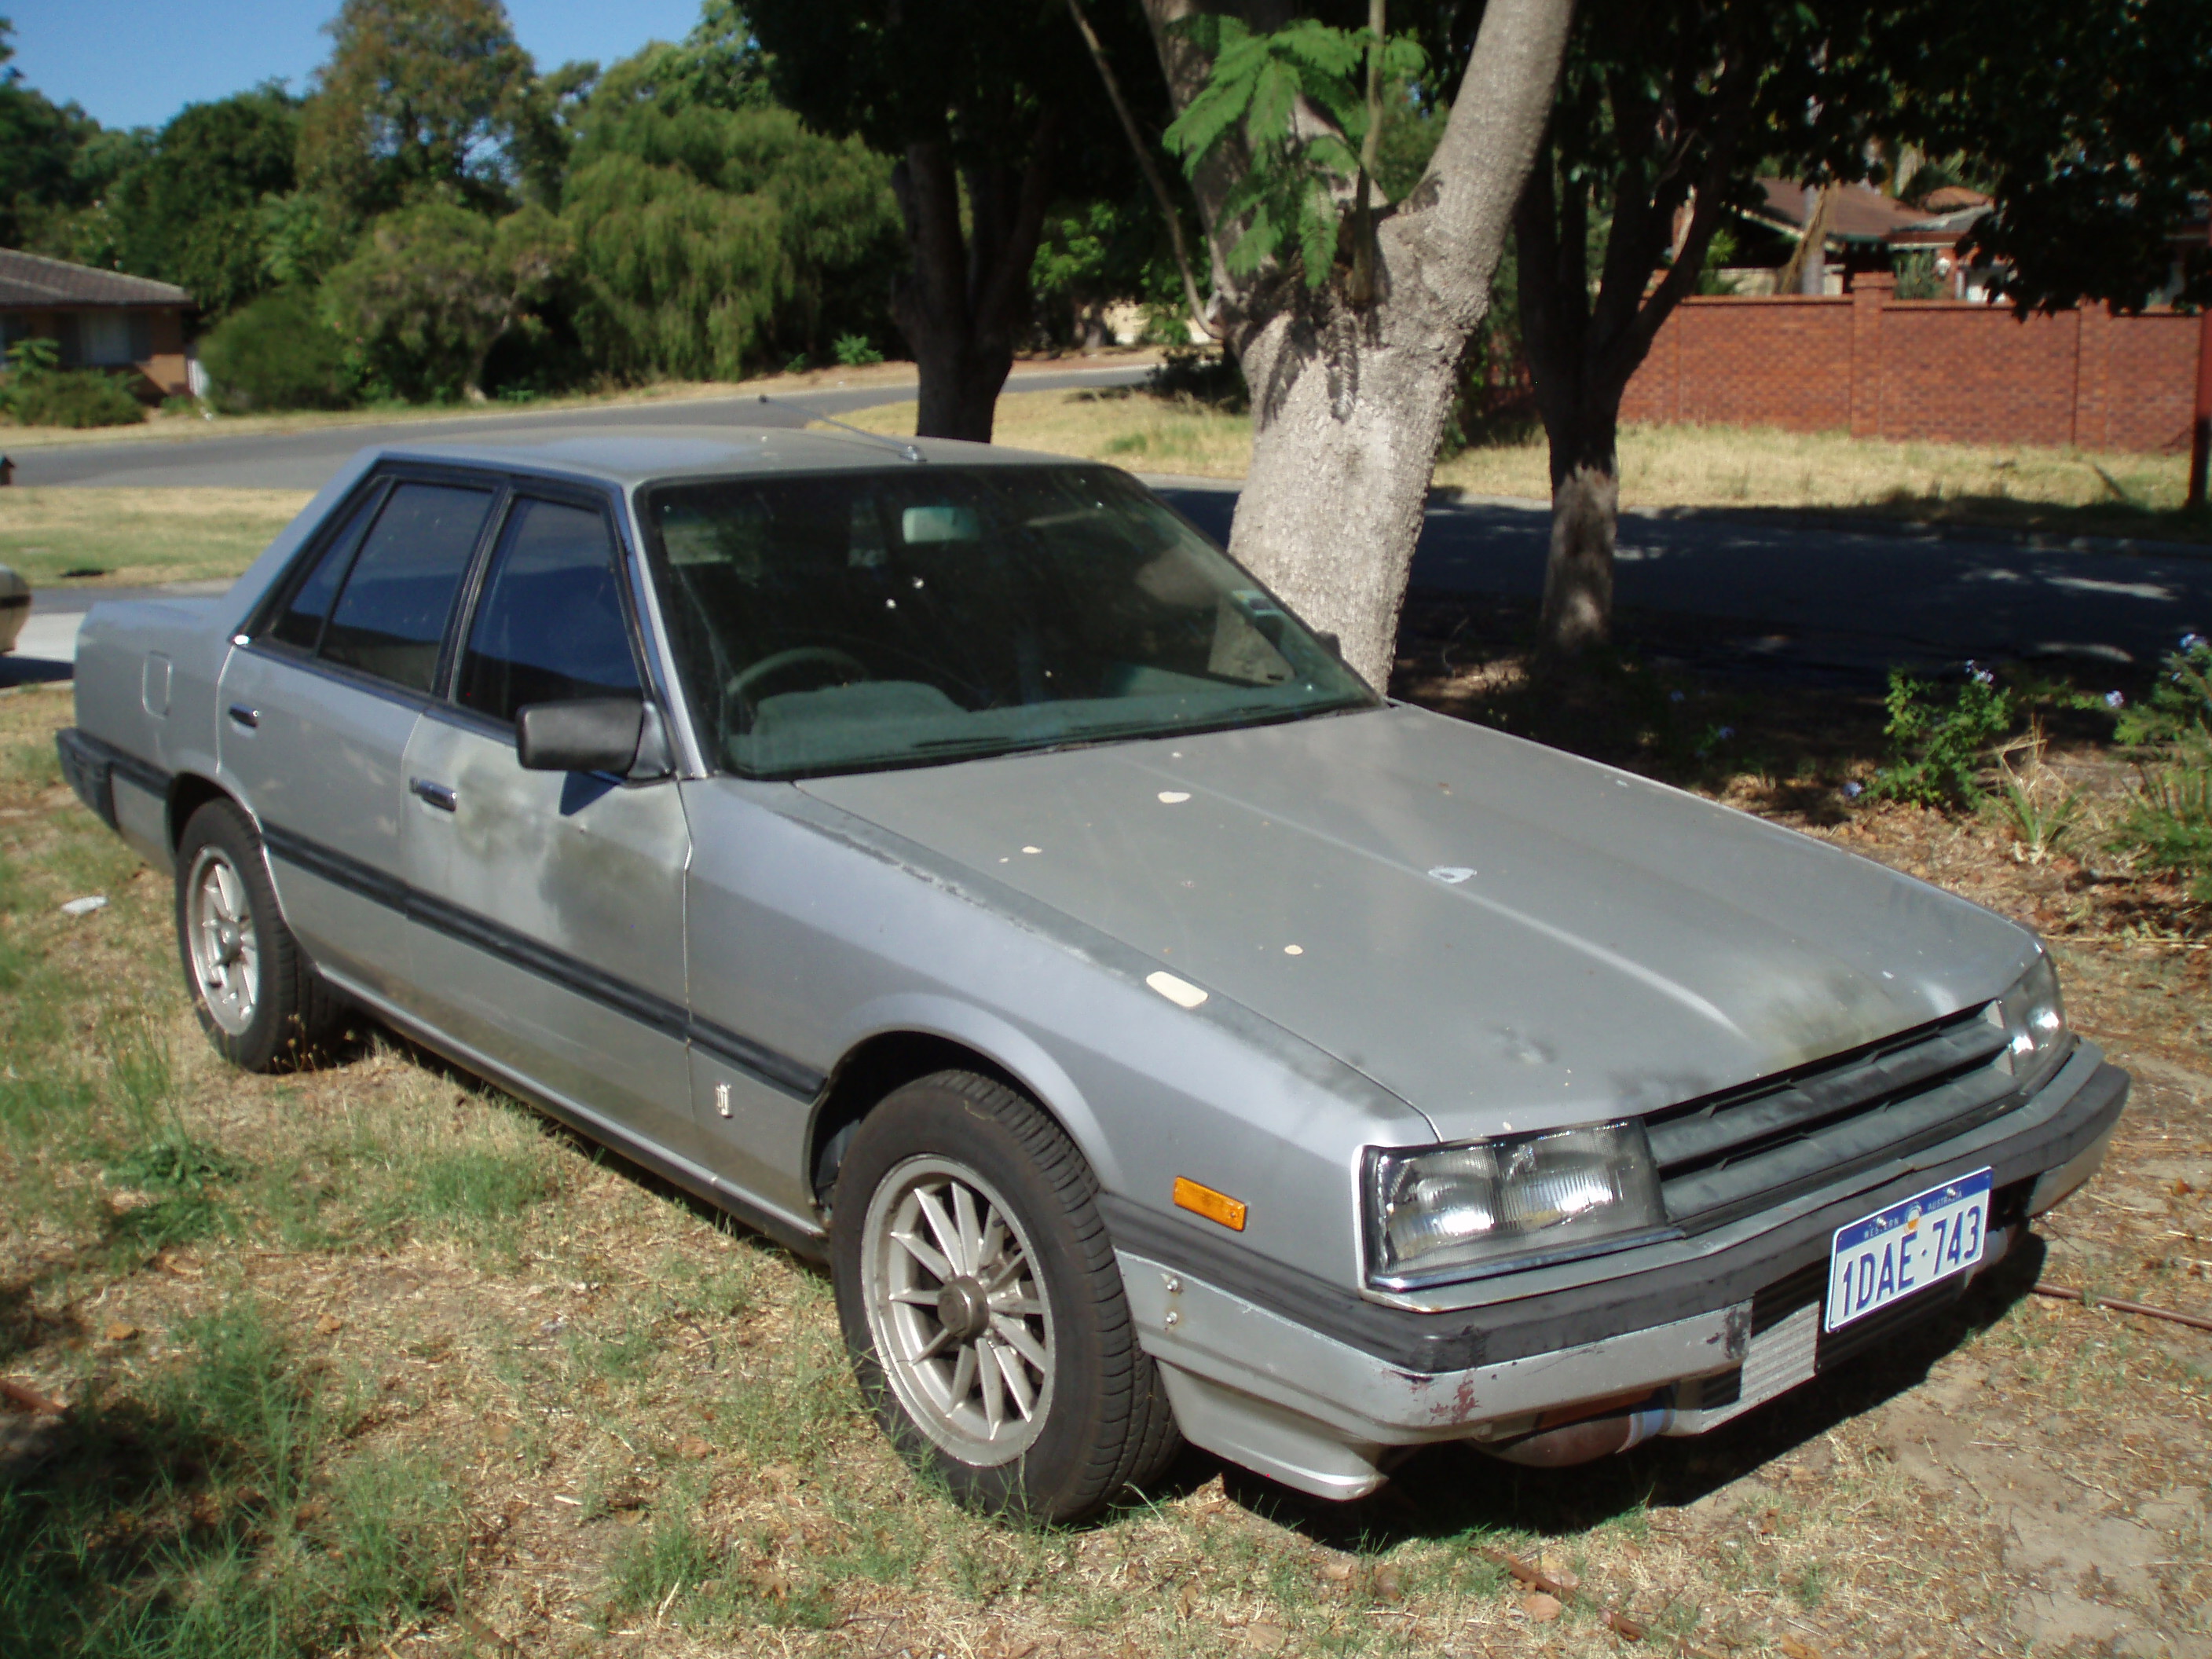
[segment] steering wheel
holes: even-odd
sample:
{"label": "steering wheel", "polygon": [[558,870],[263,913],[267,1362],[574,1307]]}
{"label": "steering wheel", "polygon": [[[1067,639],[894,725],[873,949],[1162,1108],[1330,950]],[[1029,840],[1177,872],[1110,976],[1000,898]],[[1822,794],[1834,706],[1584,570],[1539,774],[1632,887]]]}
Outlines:
{"label": "steering wheel", "polygon": [[760,700],[753,694],[761,684],[792,671],[810,666],[830,669],[844,682],[871,678],[866,665],[849,653],[831,646],[814,645],[790,647],[753,662],[731,677],[725,684],[726,699],[738,702],[745,717],[744,724],[750,726],[751,713]]}

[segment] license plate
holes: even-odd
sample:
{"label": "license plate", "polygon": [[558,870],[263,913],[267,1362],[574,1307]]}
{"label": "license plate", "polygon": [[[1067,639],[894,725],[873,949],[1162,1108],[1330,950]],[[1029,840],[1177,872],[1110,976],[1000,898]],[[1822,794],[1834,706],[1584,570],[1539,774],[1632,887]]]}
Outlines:
{"label": "license plate", "polygon": [[1971,1269],[1982,1259],[1993,1171],[1984,1169],[1923,1193],[1836,1231],[1832,1242],[1824,1328],[1832,1331],[1943,1279]]}

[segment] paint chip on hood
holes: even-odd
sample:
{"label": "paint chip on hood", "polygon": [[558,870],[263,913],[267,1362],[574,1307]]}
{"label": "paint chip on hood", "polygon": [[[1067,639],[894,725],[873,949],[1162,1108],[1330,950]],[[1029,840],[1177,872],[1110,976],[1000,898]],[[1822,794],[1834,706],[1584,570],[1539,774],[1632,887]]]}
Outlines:
{"label": "paint chip on hood", "polygon": [[1190,799],[1188,792],[1175,791],[1163,791],[1158,793],[1158,799],[1163,804],[1179,804]]}
{"label": "paint chip on hood", "polygon": [[1166,971],[1156,971],[1147,975],[1146,982],[1150,988],[1184,1009],[1194,1009],[1207,1000],[1208,994],[1203,989]]}
{"label": "paint chip on hood", "polygon": [[1476,874],[1476,871],[1471,868],[1455,866],[1437,866],[1430,869],[1427,873],[1431,878],[1448,884],[1457,884],[1464,882]]}

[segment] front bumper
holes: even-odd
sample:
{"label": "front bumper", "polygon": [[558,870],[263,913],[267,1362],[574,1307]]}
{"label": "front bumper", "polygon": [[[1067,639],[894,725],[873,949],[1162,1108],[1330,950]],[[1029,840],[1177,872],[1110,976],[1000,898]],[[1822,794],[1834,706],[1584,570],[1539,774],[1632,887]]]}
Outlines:
{"label": "front bumper", "polygon": [[1381,1485],[1395,1449],[1445,1439],[1501,1440],[1577,1404],[1656,1396],[1657,1432],[1696,1433],[1717,1426],[1954,1301],[1973,1274],[1945,1280],[1862,1322],[1823,1335],[1819,1315],[1833,1231],[1948,1178],[1990,1166],[1996,1188],[1984,1272],[2025,1233],[2027,1223],[2095,1173],[2124,1103],[2130,1079],[2085,1043],[2045,1089],[2012,1112],[1882,1170],[1686,1242],[1620,1253],[1605,1277],[1528,1295],[1502,1281],[1497,1299],[1481,1307],[1435,1311],[1387,1306],[1259,1272],[1242,1274],[1220,1256],[1194,1256],[1164,1228],[1130,1224],[1127,1205],[1109,1209],[1127,1295],[1143,1344],[1158,1363],[1186,1438],[1319,1497],[1357,1498]]}

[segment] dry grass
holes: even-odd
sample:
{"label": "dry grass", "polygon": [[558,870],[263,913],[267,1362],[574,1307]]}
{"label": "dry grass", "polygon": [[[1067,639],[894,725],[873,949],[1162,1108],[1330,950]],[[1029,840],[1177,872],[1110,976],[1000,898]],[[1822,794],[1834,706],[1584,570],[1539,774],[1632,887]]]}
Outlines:
{"label": "dry grass", "polygon": [[[820,1275],[417,1053],[371,1030],[321,1071],[270,1079],[226,1071],[192,1028],[177,980],[167,882],[143,870],[58,782],[50,732],[70,717],[64,690],[0,696],[0,1374],[72,1407],[60,1425],[0,1406],[0,1651],[132,1653],[963,1655],[963,1659],[1110,1659],[1130,1655],[1662,1654],[1677,1637],[1711,1654],[2080,1652],[2112,1638],[2141,1653],[2212,1654],[2212,1338],[2017,1297],[2018,1269],[1912,1342],[1717,1433],[1561,1474],[1511,1469],[1450,1448],[1424,1454],[1378,1498],[1348,1510],[1308,1504],[1194,1454],[1158,1492],[1084,1528],[1031,1533],[975,1521],[914,1481],[877,1434],[846,1376]],[[1649,764],[2045,923],[2083,911],[2067,961],[2076,1018],[2137,1069],[2140,1092],[2105,1178],[2056,1218],[2050,1276],[2170,1305],[2212,1306],[2212,1035],[2204,953],[2115,944],[2095,882],[2067,859],[2015,861],[1992,825],[1900,809],[1850,815],[1789,758],[1676,773],[1662,743]],[[1582,1585],[1563,1613],[1528,1600],[1486,1552],[1501,1547]],[[1511,665],[1445,671],[1427,701],[1507,696],[1522,678]],[[1669,1638],[1626,1647],[1591,1604],[1616,1606]],[[187,1189],[149,1176],[183,1145],[208,1173]],[[1814,770],[1863,766],[1847,718]],[[307,1425],[289,1463],[267,1450],[285,1423]],[[72,920],[58,905],[94,891],[109,907]]]}
{"label": "dry grass", "polygon": [[0,558],[37,587],[116,586],[236,576],[309,501],[307,492],[205,488],[148,489],[14,488],[0,492]]}
{"label": "dry grass", "polygon": [[[1840,434],[1687,425],[1626,428],[1620,440],[1622,504],[1630,509],[1723,508],[1796,509],[2054,532],[2212,540],[2212,523],[2181,512],[2186,489],[2187,457],[2092,453],[2069,450],[1870,441]],[[1136,471],[1240,478],[1249,463],[1250,421],[1189,399],[1119,391],[1010,392],[1000,399],[995,441],[1109,462]],[[1546,450],[1540,435],[1525,442],[1472,449],[1438,465],[1436,485],[1478,495],[1544,500],[1549,493]],[[911,433],[916,406],[908,404],[873,408],[849,418],[873,431]]]}

